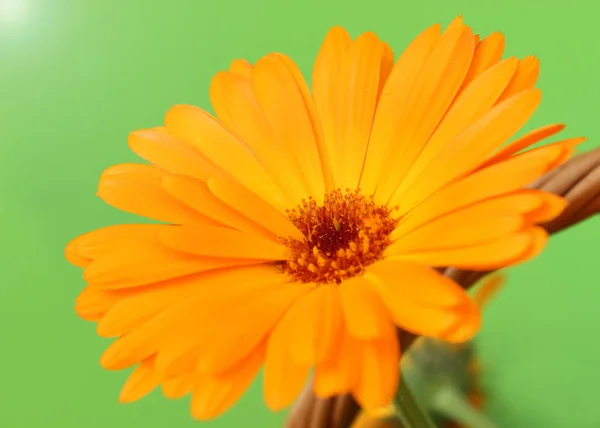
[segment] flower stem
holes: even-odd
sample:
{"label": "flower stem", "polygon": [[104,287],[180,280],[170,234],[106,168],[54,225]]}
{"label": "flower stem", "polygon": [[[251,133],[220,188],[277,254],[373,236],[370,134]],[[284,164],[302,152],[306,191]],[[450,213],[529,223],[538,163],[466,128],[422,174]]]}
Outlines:
{"label": "flower stem", "polygon": [[401,376],[395,401],[395,405],[397,410],[398,416],[402,422],[405,428],[435,428],[434,424],[427,413],[423,410],[416,400],[404,378],[404,376]]}
{"label": "flower stem", "polygon": [[445,385],[436,392],[433,398],[432,406],[437,411],[456,422],[474,428],[495,428],[495,425],[481,412],[472,405],[461,392],[451,385]]}

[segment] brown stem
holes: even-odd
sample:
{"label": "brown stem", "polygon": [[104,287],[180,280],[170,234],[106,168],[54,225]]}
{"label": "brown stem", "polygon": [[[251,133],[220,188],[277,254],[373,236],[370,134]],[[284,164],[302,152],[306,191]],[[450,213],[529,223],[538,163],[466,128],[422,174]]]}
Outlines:
{"label": "brown stem", "polygon": [[[543,226],[551,233],[557,233],[596,214],[600,213],[600,148],[576,156],[558,168],[547,174],[534,183],[530,187],[548,191],[565,197],[570,203],[560,217]],[[349,395],[331,397],[325,400],[317,398],[313,395],[310,381],[294,406],[286,423],[286,428],[348,428],[352,423],[361,409]],[[471,286],[488,273],[460,270],[453,268],[447,268],[444,273],[467,288]],[[399,330],[399,337],[402,350],[406,350],[416,337],[412,334]]]}

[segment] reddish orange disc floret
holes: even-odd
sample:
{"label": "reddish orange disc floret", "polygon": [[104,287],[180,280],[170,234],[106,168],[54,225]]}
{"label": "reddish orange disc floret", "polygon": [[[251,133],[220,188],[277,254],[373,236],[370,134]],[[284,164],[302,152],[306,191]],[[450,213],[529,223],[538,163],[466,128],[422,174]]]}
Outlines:
{"label": "reddish orange disc floret", "polygon": [[336,190],[326,195],[322,205],[318,205],[314,199],[303,200],[297,208],[288,211],[288,215],[296,227],[305,235],[305,240],[283,239],[290,251],[290,258],[281,264],[283,270],[296,281],[320,283],[337,283],[364,272],[365,267],[380,259],[385,249],[390,243],[390,235],[396,226],[397,221],[390,216],[392,210],[384,206],[377,205],[372,198],[363,196],[359,190]]}

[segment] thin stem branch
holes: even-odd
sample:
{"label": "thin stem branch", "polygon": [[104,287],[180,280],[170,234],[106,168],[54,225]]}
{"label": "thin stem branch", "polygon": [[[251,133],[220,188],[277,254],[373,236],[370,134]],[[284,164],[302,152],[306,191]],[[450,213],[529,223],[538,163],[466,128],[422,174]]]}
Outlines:
{"label": "thin stem branch", "polygon": [[405,428],[435,428],[435,425],[432,421],[429,416],[421,407],[416,400],[404,378],[402,375],[401,377],[395,402],[398,415],[402,422]]}

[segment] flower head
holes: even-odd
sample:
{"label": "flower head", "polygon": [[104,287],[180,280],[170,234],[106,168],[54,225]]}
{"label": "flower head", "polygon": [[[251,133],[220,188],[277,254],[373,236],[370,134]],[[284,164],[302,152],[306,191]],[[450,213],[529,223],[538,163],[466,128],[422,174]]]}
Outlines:
{"label": "flower head", "polygon": [[161,222],[157,224],[127,224],[106,227],[81,236],[67,245],[66,258],[83,269],[87,286],[76,301],[78,315],[97,324],[99,335],[117,338],[100,359],[104,368],[117,370],[136,365],[121,394],[121,401],[135,401],[160,385],[165,396],[173,398],[192,393],[192,414],[204,420],[223,413],[238,399],[264,365],[264,399],[273,410],[288,406],[296,398],[311,368],[315,367],[314,390],[320,396],[349,392],[368,410],[390,404],[397,386],[399,350],[395,327],[451,342],[467,341],[480,327],[480,309],[460,286],[437,272],[434,267],[452,266],[478,270],[494,269],[529,260],[545,246],[546,234],[537,224],[556,217],[566,204],[560,197],[523,187],[569,158],[580,137],[522,151],[561,130],[563,125],[550,125],[505,144],[525,123],[540,103],[540,91],[534,88],[539,67],[535,57],[502,59],[503,37],[497,33],[481,40],[459,18],[443,31],[436,24],[419,35],[396,60],[390,47],[371,32],[352,40],[343,28],[330,29],[317,56],[310,91],[296,64],[284,54],[269,54],[253,64],[238,59],[214,77],[209,91],[216,118],[196,107],[180,104],[167,111],[164,127],[134,131],[129,138],[130,149],[150,163],[117,165],[103,172],[97,194],[113,207]]}

